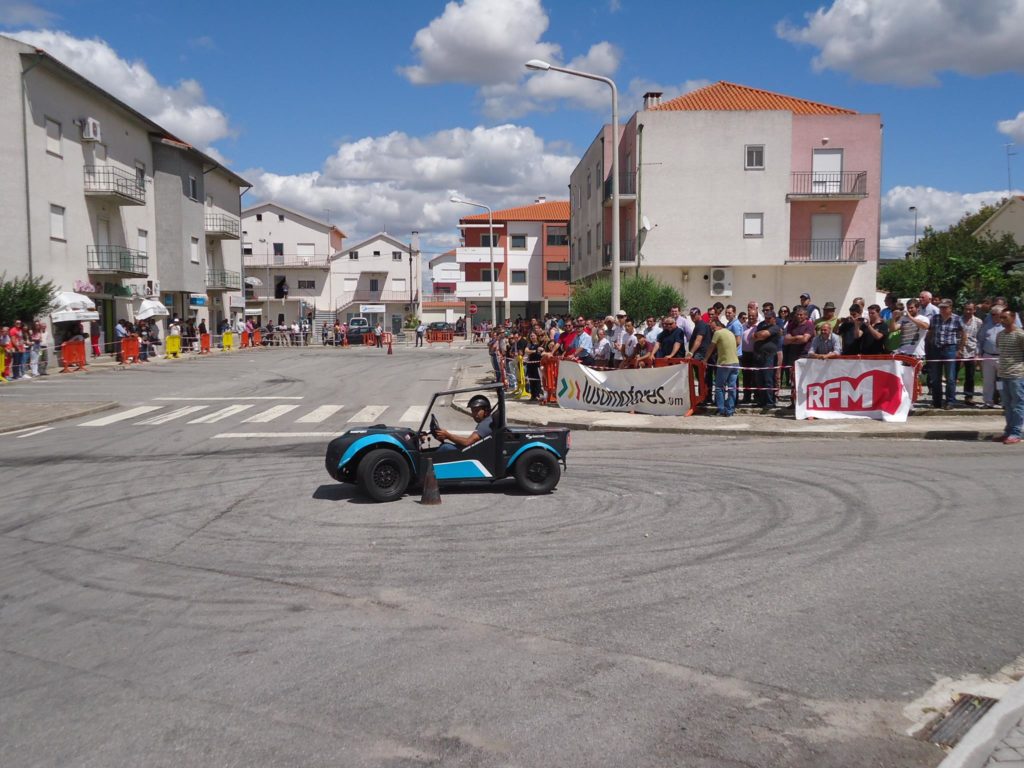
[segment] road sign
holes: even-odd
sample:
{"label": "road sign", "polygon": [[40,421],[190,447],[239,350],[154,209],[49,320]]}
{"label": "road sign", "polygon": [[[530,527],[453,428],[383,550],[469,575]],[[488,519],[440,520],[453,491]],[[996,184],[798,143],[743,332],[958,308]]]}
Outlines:
{"label": "road sign", "polygon": [[468,309],[469,313],[469,314],[474,315],[478,312],[478,308],[476,304],[470,304]]}

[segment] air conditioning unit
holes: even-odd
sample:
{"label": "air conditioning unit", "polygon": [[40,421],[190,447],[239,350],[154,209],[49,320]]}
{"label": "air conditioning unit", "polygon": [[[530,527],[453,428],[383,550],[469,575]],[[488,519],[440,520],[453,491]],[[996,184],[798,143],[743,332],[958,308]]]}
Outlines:
{"label": "air conditioning unit", "polygon": [[733,272],[732,268],[722,267],[715,267],[711,269],[709,278],[710,286],[709,294],[713,297],[729,297],[733,295]]}
{"label": "air conditioning unit", "polygon": [[82,141],[93,142],[102,142],[100,122],[94,118],[90,117],[86,117],[83,122],[82,127]]}
{"label": "air conditioning unit", "polygon": [[301,260],[303,265],[305,266],[309,266],[310,262],[310,257],[306,256],[303,256]]}

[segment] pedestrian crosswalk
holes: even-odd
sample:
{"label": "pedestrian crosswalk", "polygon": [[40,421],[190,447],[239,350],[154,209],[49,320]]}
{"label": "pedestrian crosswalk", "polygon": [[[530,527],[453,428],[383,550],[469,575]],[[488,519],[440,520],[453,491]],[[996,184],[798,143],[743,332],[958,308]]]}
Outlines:
{"label": "pedestrian crosswalk", "polygon": [[[294,402],[281,404],[247,402],[227,404],[218,398],[211,398],[209,403],[183,405],[168,398],[152,398],[157,404],[125,408],[81,422],[76,426],[91,428],[117,425],[122,423],[137,427],[154,427],[166,425],[195,426],[218,424],[222,427],[232,428],[236,425],[260,424],[321,425],[339,431],[344,429],[383,423],[392,425],[419,426],[427,411],[428,405],[397,405],[373,404],[348,406],[344,404],[323,404],[309,407]],[[320,433],[303,433],[311,435]]]}

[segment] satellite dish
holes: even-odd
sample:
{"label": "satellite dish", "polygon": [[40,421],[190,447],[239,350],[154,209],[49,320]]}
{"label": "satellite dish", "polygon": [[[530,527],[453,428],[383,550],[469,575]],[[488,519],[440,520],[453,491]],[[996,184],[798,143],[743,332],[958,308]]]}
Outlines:
{"label": "satellite dish", "polygon": [[652,226],[650,221],[647,216],[642,216],[641,227],[641,231],[648,232],[652,230]]}

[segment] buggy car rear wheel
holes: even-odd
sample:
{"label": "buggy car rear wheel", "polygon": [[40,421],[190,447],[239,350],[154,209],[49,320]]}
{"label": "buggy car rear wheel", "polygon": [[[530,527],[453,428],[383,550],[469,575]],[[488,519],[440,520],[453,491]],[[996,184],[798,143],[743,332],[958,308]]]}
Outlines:
{"label": "buggy car rear wheel", "polygon": [[407,489],[411,474],[409,466],[404,457],[394,450],[386,449],[378,449],[370,452],[360,460],[357,474],[358,484],[363,492],[372,499],[379,502],[393,501],[401,497]]}
{"label": "buggy car rear wheel", "polygon": [[557,484],[560,478],[560,468],[557,458],[549,451],[538,447],[525,452],[516,462],[514,472],[515,479],[522,490],[532,494],[541,494],[550,492]]}

